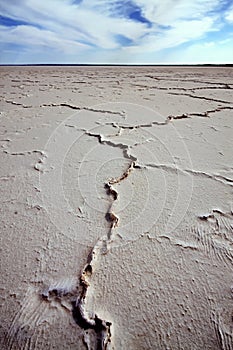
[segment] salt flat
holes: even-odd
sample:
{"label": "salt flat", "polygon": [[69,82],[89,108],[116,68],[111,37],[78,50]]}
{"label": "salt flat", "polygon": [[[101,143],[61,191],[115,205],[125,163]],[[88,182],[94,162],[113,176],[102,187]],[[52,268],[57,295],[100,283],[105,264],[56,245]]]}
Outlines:
{"label": "salt flat", "polygon": [[233,174],[233,68],[209,67],[29,67],[1,67],[1,121],[0,126],[1,158],[0,176],[1,188],[1,349],[146,349],[229,350],[233,348],[232,266],[233,262],[233,207],[232,196]]}

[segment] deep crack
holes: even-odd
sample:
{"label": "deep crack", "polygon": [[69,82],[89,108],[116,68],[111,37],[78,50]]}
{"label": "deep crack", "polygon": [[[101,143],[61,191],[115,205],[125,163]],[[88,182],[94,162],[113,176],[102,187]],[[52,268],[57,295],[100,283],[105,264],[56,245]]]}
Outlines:
{"label": "deep crack", "polygon": [[[119,200],[119,195],[117,191],[112,185],[118,184],[130,175],[134,168],[139,168],[135,163],[137,159],[129,154],[128,153],[129,146],[121,144],[114,144],[113,142],[103,139],[102,135],[98,134],[93,134],[86,131],[86,134],[97,138],[100,143],[105,143],[113,147],[119,147],[123,152],[124,157],[131,160],[130,164],[123,174],[115,178],[111,178],[105,183],[104,187],[108,196],[111,198],[111,202],[105,216],[105,218],[110,225],[107,237],[102,237],[99,239],[88,257],[86,264],[83,269],[79,280],[80,290],[79,296],[76,301],[72,305],[73,307],[72,312],[74,320],[80,327],[86,331],[89,330],[94,330],[96,339],[95,344],[96,350],[105,350],[109,349],[110,344],[112,341],[112,336],[111,332],[112,322],[101,319],[96,313],[94,316],[89,316],[86,310],[86,301],[88,294],[88,290],[91,283],[91,278],[93,274],[95,266],[99,256],[108,253],[108,246],[114,239],[114,229],[118,226],[119,220],[118,216],[113,212],[113,205],[115,201]],[[91,340],[88,332],[86,332],[84,336],[84,342],[88,350],[90,349]]]}
{"label": "deep crack", "polygon": [[[79,281],[80,287],[80,292],[79,296],[76,301],[72,303],[73,308],[72,310],[72,314],[75,321],[80,327],[86,331],[91,329],[95,331],[96,337],[96,342],[95,346],[96,350],[105,350],[108,348],[108,344],[111,343],[111,332],[110,328],[112,323],[101,319],[96,313],[93,317],[88,315],[85,309],[86,303],[86,299],[91,278],[94,271],[94,266],[97,259],[97,254],[103,254],[102,251],[101,240],[99,240],[93,249],[88,257],[87,262],[85,266],[82,271]],[[87,349],[89,350],[89,346],[87,340],[88,334],[85,333],[84,342],[87,346]]]}

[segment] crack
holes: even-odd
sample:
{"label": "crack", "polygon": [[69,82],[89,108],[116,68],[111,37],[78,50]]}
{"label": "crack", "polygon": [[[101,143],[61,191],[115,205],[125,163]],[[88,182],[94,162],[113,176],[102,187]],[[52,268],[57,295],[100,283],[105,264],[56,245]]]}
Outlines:
{"label": "crack", "polygon": [[232,89],[231,84],[216,82],[211,82],[194,80],[176,79],[164,79],[157,77],[155,77],[150,75],[146,75],[144,76],[158,81],[175,81],[191,83],[190,82],[198,83],[202,83],[207,84],[212,86],[202,86],[189,88],[181,87],[182,88],[176,87],[166,87],[152,86],[136,84],[131,84],[134,86],[143,87],[151,89],[166,90],[182,90],[187,91],[191,90],[192,91],[196,90],[209,89]]}
{"label": "crack", "polygon": [[170,91],[174,90],[183,91],[193,91],[193,92],[197,90],[217,90],[222,89],[220,90],[232,89],[232,87],[231,86],[227,84],[218,86],[212,86],[194,87],[190,88],[180,87],[166,87],[154,86],[150,86],[142,84],[131,84],[131,86],[138,87],[139,87],[141,91],[142,89],[151,90],[155,90]]}
{"label": "crack", "polygon": [[28,151],[16,152],[10,152],[6,150],[3,151],[3,152],[10,155],[15,156],[21,156],[30,155],[36,153],[37,153],[44,157],[47,157],[46,153],[44,151],[40,150],[32,150]]}
{"label": "crack", "polygon": [[210,98],[203,96],[198,96],[186,93],[178,93],[174,92],[170,92],[167,94],[174,95],[183,96],[187,96],[192,98],[201,99],[209,101],[217,102],[221,103],[230,104],[233,103],[225,100]]}
{"label": "crack", "polygon": [[[208,221],[208,219],[212,219],[216,217],[215,216],[214,214],[217,214],[221,216],[221,217],[230,218],[232,219],[233,213],[233,211],[229,212],[223,212],[222,210],[218,209],[212,209],[212,213],[205,214],[203,215],[199,215],[198,218],[203,221]],[[233,183],[233,180],[232,181]]]}
{"label": "crack", "polygon": [[102,110],[87,107],[83,107],[82,109],[94,112],[107,113],[107,114],[118,115],[123,117],[125,116],[125,112],[124,111],[118,112],[116,111]]}
{"label": "crack", "polygon": [[163,122],[153,121],[149,123],[144,124],[130,125],[126,125],[110,122],[105,123],[105,125],[111,125],[114,127],[119,129],[119,135],[121,131],[120,129],[126,129],[131,130],[141,128],[147,128],[155,126],[164,126],[175,120],[186,119],[193,117],[198,117],[209,118],[211,114],[215,113],[220,112],[223,110],[233,110],[233,106],[222,106],[214,109],[208,110],[204,112],[199,112],[185,113],[178,115],[169,115]]}
{"label": "crack", "polygon": [[152,79],[157,80],[159,80],[157,81],[162,80],[158,77],[157,77],[150,75],[146,75],[144,76]]}
{"label": "crack", "polygon": [[[103,144],[108,145],[112,147],[119,148],[122,150],[123,156],[127,159],[132,160],[130,161],[134,162],[134,166],[135,168],[139,168],[141,166],[135,162],[137,162],[137,158],[133,156],[133,155],[129,153],[129,149],[133,147],[134,146],[138,145],[138,143],[133,144],[135,145],[130,146],[126,144],[120,143],[116,143],[108,139],[105,139],[103,135],[101,134],[96,133],[92,133],[86,130],[85,134],[97,138],[100,144]],[[116,124],[114,122],[114,128]],[[106,125],[108,124],[107,122]]]}
{"label": "crack", "polygon": [[[87,262],[85,266],[82,271],[79,281],[80,287],[80,292],[79,296],[76,301],[72,302],[72,314],[75,321],[80,327],[86,331],[91,329],[95,331],[96,337],[96,350],[106,350],[111,342],[111,329],[112,323],[108,321],[103,320],[96,314],[93,316],[89,316],[85,309],[86,303],[86,298],[88,293],[88,289],[90,286],[90,282],[92,274],[93,274],[95,265],[99,254],[103,254],[103,248],[102,244],[105,242],[101,239],[99,239],[88,257]],[[88,344],[90,343],[87,332],[84,337],[84,342],[87,346],[88,350],[90,349]]]}
{"label": "crack", "polygon": [[125,129],[132,130],[140,128],[147,128],[155,126],[153,125],[162,126],[167,125],[169,122],[175,119],[184,119],[189,118],[189,115],[187,114],[183,114],[181,115],[173,116],[171,115],[166,118],[164,122],[153,121],[149,123],[144,124],[132,125],[126,125],[114,123],[106,123],[106,125],[111,125],[114,127],[116,127],[123,130]]}
{"label": "crack", "polygon": [[155,240],[159,242],[160,243],[165,239],[169,241],[171,245],[177,246],[181,248],[182,249],[198,250],[198,245],[195,243],[190,242],[186,242],[177,238],[166,235],[165,234],[159,235],[156,237],[151,236],[149,233],[145,233],[147,234],[143,234],[142,236],[146,236],[151,240]]}
{"label": "crack", "polygon": [[[203,90],[208,89],[206,90],[217,89],[215,90],[221,89],[225,89],[223,90],[228,89],[226,90],[231,89],[233,88],[228,84],[223,84],[219,86],[206,86],[200,87],[186,88],[182,88],[187,91]],[[180,89],[178,88],[171,88],[174,89]],[[216,85],[218,85],[217,83]]]}
{"label": "crack", "polygon": [[66,107],[77,110],[81,110],[82,108],[78,106],[72,104],[64,103],[58,103],[60,104],[54,103],[48,103],[50,104],[43,103],[45,104],[41,104],[40,107]]}
{"label": "crack", "polygon": [[0,142],[11,142],[13,141],[9,138],[5,138],[7,139],[0,139]]}
{"label": "crack", "polygon": [[204,84],[215,85],[229,86],[228,84],[220,82],[213,82],[201,80],[193,79],[171,78],[166,78],[159,76],[160,77],[155,77],[151,75],[145,75],[145,76],[150,78],[153,79],[160,81],[169,81],[184,82],[188,83],[192,82],[200,84]]}
{"label": "crack", "polygon": [[217,174],[212,174],[200,171],[193,170],[189,169],[184,170],[184,171],[191,174],[195,176],[200,176],[207,177],[216,181],[223,183],[223,184],[233,186],[233,179],[231,179],[227,177]]}
{"label": "crack", "polygon": [[32,108],[32,105],[26,105],[22,103],[10,100],[8,100],[4,99],[5,102],[13,105],[22,106],[24,108]]}
{"label": "crack", "polygon": [[206,112],[194,113],[196,112],[192,113],[190,113],[187,115],[192,116],[209,117],[209,113],[210,114],[222,111],[223,110],[233,110],[233,106],[220,106],[222,107],[218,107],[214,109],[205,111]]}
{"label": "crack", "polygon": [[34,166],[34,169],[38,171],[43,173],[43,171],[42,166],[45,158],[47,158],[47,154],[42,150],[34,150],[18,152],[10,152],[6,150],[3,150],[3,153],[7,154],[11,156],[22,156],[31,155],[36,153],[41,155],[41,159],[40,157],[38,161]]}
{"label": "crack", "polygon": [[101,237],[97,242],[88,257],[86,264],[83,269],[79,280],[80,290],[79,296],[73,304],[72,314],[75,321],[80,327],[86,331],[84,335],[84,342],[88,350],[93,349],[91,346],[91,339],[88,330],[93,330],[95,333],[95,350],[105,350],[109,349],[112,341],[112,331],[111,333],[112,322],[108,321],[102,319],[96,314],[90,316],[86,310],[86,300],[88,295],[88,291],[91,284],[91,279],[99,256],[102,255],[107,254],[109,248],[109,244],[114,241],[114,229],[119,225],[119,217],[114,213],[113,208],[115,201],[119,200],[119,196],[118,191],[113,187],[129,177],[134,168],[140,167],[136,163],[137,159],[129,153],[130,146],[120,143],[115,143],[109,140],[105,139],[103,135],[95,133],[92,133],[86,130],[87,135],[97,138],[99,143],[108,145],[112,147],[117,147],[121,149],[125,158],[130,160],[130,163],[127,169],[118,177],[108,179],[104,185],[107,195],[111,198],[111,202],[105,215],[105,219],[110,225],[109,230],[106,237]]}
{"label": "crack", "polygon": [[[39,105],[39,107],[66,107],[75,110],[80,110],[78,111],[84,110],[92,112],[102,113],[106,114],[117,115],[124,117],[125,116],[125,112],[123,111],[115,111],[99,109],[94,108],[90,107],[82,107],[68,103],[64,102],[60,103],[50,103],[48,104],[46,103]],[[21,106],[24,108],[30,108],[37,107],[37,106],[27,105],[24,104],[19,102],[4,99],[5,102],[14,105]]]}
{"label": "crack", "polygon": [[202,171],[195,170],[191,169],[181,169],[175,166],[174,166],[167,164],[157,164],[149,163],[144,165],[145,168],[152,168],[161,169],[167,171],[173,172],[175,173],[180,172],[184,174],[186,173],[195,176],[199,176],[208,178],[219,182],[225,185],[232,186],[233,186],[233,179],[217,174],[213,174]]}
{"label": "crack", "polygon": [[126,178],[127,178],[133,169],[135,165],[135,164],[134,160],[130,165],[128,169],[119,177],[117,178],[113,178],[109,180],[108,184],[112,185],[115,184],[119,183]]}
{"label": "crack", "polygon": [[39,107],[67,107],[76,110],[86,110],[88,111],[101,113],[108,114],[116,115],[125,116],[125,112],[123,111],[120,112],[108,110],[97,109],[90,107],[82,107],[71,104],[64,102],[64,103],[55,104],[57,103],[46,104],[43,104]]}
{"label": "crack", "polygon": [[118,200],[119,196],[117,191],[113,186],[113,185],[118,184],[122,181],[128,177],[135,167],[135,162],[133,159],[128,167],[120,177],[114,178],[109,179],[105,184],[106,193],[114,199],[112,201],[105,216],[106,220],[111,223],[110,224],[110,229],[108,233],[108,241],[112,241],[111,240],[113,236],[114,232],[113,230],[118,226],[119,222],[119,217],[114,213],[113,208],[114,202]]}

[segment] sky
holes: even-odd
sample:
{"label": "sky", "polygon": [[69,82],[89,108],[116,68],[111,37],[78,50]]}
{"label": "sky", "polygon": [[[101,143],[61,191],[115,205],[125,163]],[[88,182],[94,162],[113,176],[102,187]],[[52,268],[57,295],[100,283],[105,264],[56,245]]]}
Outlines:
{"label": "sky", "polygon": [[99,0],[0,0],[0,64],[53,64],[157,64],[200,64],[205,63],[220,64],[233,63],[233,0]]}

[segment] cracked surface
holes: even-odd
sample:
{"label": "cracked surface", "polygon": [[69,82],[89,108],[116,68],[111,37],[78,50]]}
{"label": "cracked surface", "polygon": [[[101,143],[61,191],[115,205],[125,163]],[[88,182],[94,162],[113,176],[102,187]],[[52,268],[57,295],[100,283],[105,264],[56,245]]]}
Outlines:
{"label": "cracked surface", "polygon": [[78,349],[101,350],[140,349],[229,350],[233,348],[233,305],[232,301],[233,227],[232,196],[233,174],[232,139],[233,119],[233,68],[104,67],[1,67],[1,84],[0,88],[1,108],[0,138],[1,152],[0,182],[1,214],[1,312],[0,345],[2,349]]}

